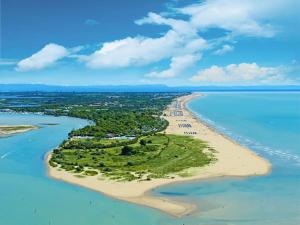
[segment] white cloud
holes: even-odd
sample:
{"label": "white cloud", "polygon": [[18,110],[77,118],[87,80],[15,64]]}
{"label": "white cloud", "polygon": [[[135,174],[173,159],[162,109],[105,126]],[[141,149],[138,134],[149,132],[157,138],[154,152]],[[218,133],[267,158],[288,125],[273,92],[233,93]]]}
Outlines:
{"label": "white cloud", "polygon": [[17,65],[16,70],[21,72],[25,71],[38,70],[50,66],[60,59],[67,56],[70,52],[64,47],[56,44],[50,43],[45,46],[39,51],[31,56],[20,61]]}
{"label": "white cloud", "polygon": [[185,55],[183,56],[173,57],[171,60],[170,67],[169,69],[161,71],[153,71],[146,75],[148,77],[165,78],[169,78],[174,77],[181,74],[182,73],[189,67],[195,65],[193,64],[201,58],[201,56],[197,55]]}
{"label": "white cloud", "polygon": [[72,47],[74,48],[69,48],[68,50],[70,54],[75,54],[81,51],[86,49],[87,47],[88,49],[88,45],[79,45],[81,46]]}
{"label": "white cloud", "polygon": [[82,60],[85,61],[87,66],[91,68],[105,68],[126,67],[136,65],[144,65],[149,63],[156,62],[167,57],[171,57],[175,53],[174,50],[176,44],[177,34],[174,32],[170,32],[164,36],[160,38],[152,39],[154,38],[138,37],[132,38],[130,37],[123,39],[110,42],[104,43],[102,47],[89,56],[83,57]]}
{"label": "white cloud", "polygon": [[[167,29],[165,33],[158,37],[135,36],[107,42],[88,55],[75,55],[83,47],[77,47],[70,49],[54,44],[47,45],[41,50],[30,57],[19,62],[16,69],[19,71],[24,71],[41,69],[51,65],[66,56],[78,59],[82,62],[89,68],[97,69],[106,68],[123,68],[133,66],[141,66],[159,62],[163,60],[170,61],[169,68],[160,71],[155,70],[147,74],[148,77],[173,77],[184,73],[187,68],[194,65],[201,57],[205,50],[209,49],[216,55],[223,55],[228,52],[233,51],[234,47],[234,38],[237,36],[268,37],[273,37],[279,29],[274,25],[279,19],[277,18],[290,16],[289,10],[297,8],[299,0],[242,0],[208,0],[198,3],[175,9],[173,8],[172,13],[166,14],[158,14],[151,12],[145,17],[134,22],[138,25],[151,24],[160,26],[164,25]],[[221,38],[204,40],[199,34],[213,28],[220,28],[228,31]],[[225,74],[219,74],[221,80],[227,75],[227,68],[220,68]],[[89,25],[96,25],[98,22],[91,19],[84,21]],[[217,71],[209,71],[216,73]]]}
{"label": "white cloud", "polygon": [[216,50],[212,53],[215,55],[221,56],[225,54],[234,50],[234,47],[230,45],[226,45],[228,44],[224,45],[219,49]]}
{"label": "white cloud", "polygon": [[[208,0],[201,3],[189,5],[185,7],[176,9],[177,15],[187,15],[191,18],[185,19],[178,19],[170,18],[151,12],[145,17],[134,22],[138,25],[150,24],[159,25],[165,25],[170,28],[165,34],[157,38],[143,37],[141,36],[131,37],[104,43],[100,49],[89,55],[80,57],[80,60],[85,62],[89,68],[115,68],[146,65],[168,59],[174,59],[188,55],[201,54],[206,48],[219,48],[212,54],[222,55],[235,49],[232,45],[224,44],[224,37],[220,38],[220,41],[205,40],[199,36],[199,31],[204,31],[211,28],[218,28],[225,29],[233,35],[264,37],[271,37],[275,35],[276,29],[270,23],[268,17],[273,18],[284,4],[280,1],[276,0],[266,0],[262,2],[257,0]],[[153,72],[152,75],[156,74],[158,76],[172,70],[172,64],[168,70],[159,72]]]}
{"label": "white cloud", "polygon": [[276,28],[271,23],[276,16],[281,14],[283,10],[288,8],[296,2],[296,0],[289,0],[285,1],[275,0],[263,0],[265,1],[257,0],[207,0],[206,2],[191,5],[178,9],[178,12],[184,14],[191,16],[191,20],[190,21],[193,26],[201,30],[211,28],[221,28],[230,31],[236,35],[242,35],[260,37],[273,37],[276,32]]}
{"label": "white cloud", "polygon": [[160,61],[161,60],[197,53],[205,49],[209,44],[195,32],[185,32],[189,29],[187,24],[183,21],[179,21],[172,19],[166,19],[154,13],[150,13],[148,17],[135,22],[139,24],[149,23],[164,24],[171,26],[170,30],[160,37],[156,38],[144,37],[140,36],[134,37],[128,37],[124,39],[104,43],[101,48],[90,55],[81,57],[81,61],[84,61],[89,68],[113,68],[144,65]]}
{"label": "white cloud", "polygon": [[135,21],[135,23],[139,25],[150,24],[163,25],[167,25],[171,27],[172,29],[178,33],[183,34],[190,36],[197,36],[197,29],[191,25],[189,21],[187,21],[176,19],[170,18],[166,18],[162,16],[152,12],[151,12],[147,14],[149,15],[148,16],[142,19]]}
{"label": "white cloud", "polygon": [[265,83],[270,84],[284,84],[292,82],[286,77],[284,68],[278,67],[261,67],[254,63],[242,63],[240,64],[231,64],[225,67],[220,67],[215,65],[209,68],[199,71],[196,75],[191,78],[192,81],[196,81],[200,83],[208,83],[212,82],[216,84],[228,83],[233,84],[261,84]]}

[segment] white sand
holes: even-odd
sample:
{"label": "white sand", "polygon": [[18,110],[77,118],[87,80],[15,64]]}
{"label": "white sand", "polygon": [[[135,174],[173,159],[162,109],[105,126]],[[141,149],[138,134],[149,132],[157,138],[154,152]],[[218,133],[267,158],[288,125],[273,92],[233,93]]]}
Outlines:
{"label": "white sand", "polygon": [[[216,162],[207,166],[199,168],[191,168],[193,176],[187,177],[182,177],[176,176],[172,179],[156,179],[149,181],[140,181],[122,182],[112,181],[100,176],[102,175],[79,178],[71,173],[48,166],[48,172],[50,177],[85,187],[102,193],[115,198],[142,205],[158,209],[175,216],[182,216],[190,213],[197,207],[191,204],[171,201],[170,199],[151,196],[148,192],[153,189],[159,186],[177,182],[181,182],[199,179],[204,179],[228,176],[246,176],[263,175],[267,174],[271,169],[270,163],[253,152],[213,130],[200,121],[190,112],[186,109],[185,104],[193,98],[201,96],[199,93],[178,98],[179,105],[181,105],[182,116],[170,116],[170,112],[173,112],[175,109],[173,104],[166,110],[164,118],[169,121],[169,125],[165,132],[169,134],[173,134],[184,135],[184,132],[198,132],[193,137],[198,138],[202,140],[207,141],[210,146],[216,150],[215,156],[217,160]],[[192,128],[179,128],[178,124],[191,124]],[[183,122],[177,120],[185,120]],[[50,155],[47,158],[49,161]]]}

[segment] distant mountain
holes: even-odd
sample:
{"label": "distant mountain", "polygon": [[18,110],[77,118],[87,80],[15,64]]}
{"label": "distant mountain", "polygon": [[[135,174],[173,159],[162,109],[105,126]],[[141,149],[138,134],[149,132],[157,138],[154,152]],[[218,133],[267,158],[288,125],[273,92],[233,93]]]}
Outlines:
{"label": "distant mountain", "polygon": [[184,86],[172,87],[164,85],[135,85],[97,86],[61,86],[55,85],[33,84],[0,84],[0,92],[33,92],[37,91],[44,92],[187,92],[200,91],[204,92],[221,91],[300,91],[300,85],[290,86]]}
{"label": "distant mountain", "polygon": [[168,91],[168,87],[164,85],[142,85],[132,86],[128,85],[104,86],[62,86],[54,85],[32,84],[0,84],[0,92],[30,92],[34,91],[51,92],[163,92]]}

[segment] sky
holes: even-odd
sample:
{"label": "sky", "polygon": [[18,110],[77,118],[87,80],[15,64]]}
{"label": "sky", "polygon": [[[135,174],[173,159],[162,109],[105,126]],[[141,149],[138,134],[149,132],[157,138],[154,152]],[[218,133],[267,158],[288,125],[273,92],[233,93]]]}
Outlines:
{"label": "sky", "polygon": [[0,0],[1,6],[0,71],[0,84],[13,83],[64,85],[128,85],[165,84],[171,86],[179,86],[188,85],[192,86],[213,85],[227,86],[236,85],[300,85],[300,0],[294,0],[180,0],[87,0]]}

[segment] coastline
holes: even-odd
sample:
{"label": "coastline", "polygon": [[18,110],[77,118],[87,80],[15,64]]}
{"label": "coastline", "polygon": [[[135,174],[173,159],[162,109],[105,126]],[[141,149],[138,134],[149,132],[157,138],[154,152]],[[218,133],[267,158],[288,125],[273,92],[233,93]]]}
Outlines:
{"label": "coastline", "polygon": [[[100,192],[111,197],[133,203],[158,209],[171,215],[179,217],[190,213],[197,208],[192,204],[174,201],[167,198],[151,196],[149,192],[155,188],[164,185],[180,182],[221,177],[243,177],[268,174],[271,169],[270,163],[253,152],[230,139],[224,135],[219,133],[202,121],[199,120],[186,106],[187,102],[195,98],[203,95],[195,93],[194,94],[183,96],[177,99],[177,107],[174,103],[166,109],[164,118],[169,121],[169,125],[165,131],[168,134],[186,135],[186,132],[192,131],[197,133],[190,135],[196,138],[206,141],[210,146],[216,150],[215,156],[217,161],[204,167],[196,168],[191,168],[186,171],[194,175],[187,177],[180,177],[175,175],[173,179],[156,179],[149,181],[116,182],[103,177],[100,175],[81,178],[74,176],[75,174],[49,166],[48,162],[51,156],[51,153],[47,155],[46,163],[47,161],[48,175],[52,178],[74,184]],[[191,124],[192,128],[184,128],[177,125],[182,122]],[[178,116],[174,116],[173,111],[181,111],[182,115]]]}

